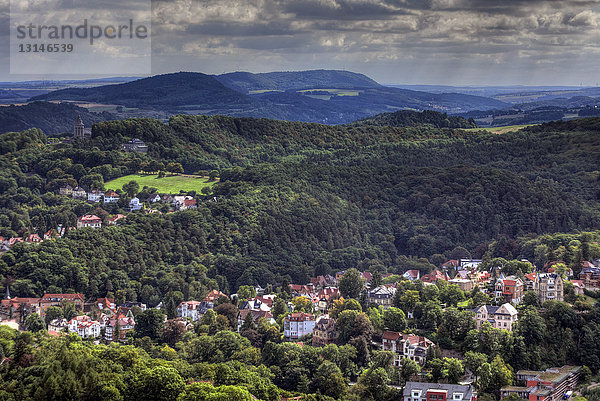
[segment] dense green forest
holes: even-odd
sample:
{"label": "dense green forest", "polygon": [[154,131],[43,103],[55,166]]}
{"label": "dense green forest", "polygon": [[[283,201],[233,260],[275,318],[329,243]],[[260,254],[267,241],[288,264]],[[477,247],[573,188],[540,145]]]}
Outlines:
{"label": "dense green forest", "polygon": [[382,86],[370,78],[362,74],[347,71],[329,70],[312,70],[308,71],[275,72],[263,73],[236,72],[223,74],[214,77],[226,86],[239,92],[244,93],[263,90],[280,91],[320,88],[376,88]]}
{"label": "dense green forest", "polygon": [[[15,295],[40,295],[50,284],[64,290],[71,288],[96,296],[105,293],[107,286],[134,293],[155,305],[172,286],[205,288],[216,280],[221,288],[234,291],[240,284],[278,284],[285,278],[303,283],[311,276],[355,266],[399,273],[416,264],[430,270],[431,264],[414,260],[448,253],[458,245],[482,255],[491,241],[506,237],[514,241],[527,235],[597,229],[599,220],[597,203],[600,190],[598,166],[597,118],[543,126],[505,135],[425,127],[396,128],[379,126],[343,127],[224,117],[173,116],[168,125],[150,119],[103,122],[94,126],[91,142],[62,145],[45,145],[45,137],[35,130],[3,135],[0,139],[2,174],[0,181],[0,232],[4,237],[43,232],[60,224],[73,227],[77,216],[94,211],[94,205],[55,194],[65,183],[100,188],[106,180],[143,169],[157,172],[170,162],[181,162],[186,171],[218,169],[222,180],[213,187],[219,202],[200,202],[198,210],[166,215],[132,214],[122,226],[98,230],[76,230],[62,239],[37,245],[19,244],[2,256],[0,274],[17,277]],[[150,144],[147,156],[118,152],[120,142],[136,136]],[[116,213],[128,204],[126,197],[118,204],[106,206],[108,213]],[[518,248],[496,256],[509,257],[523,254]],[[158,284],[164,278],[172,284]]]}
{"label": "dense green forest", "polygon": [[357,121],[352,125],[376,125],[392,127],[425,126],[430,125],[436,128],[477,128],[477,124],[471,119],[468,120],[459,116],[449,116],[445,113],[441,113],[429,110],[419,112],[406,110],[386,113]]}
{"label": "dense green forest", "polygon": [[38,128],[48,135],[54,135],[64,133],[72,133],[73,129],[73,125],[78,115],[90,126],[95,123],[106,120],[114,119],[115,117],[108,112],[98,113],[90,112],[86,109],[67,103],[58,104],[46,102],[33,102],[25,105],[17,106],[12,105],[4,107],[0,107],[0,121],[1,133],[20,131],[32,128]]}

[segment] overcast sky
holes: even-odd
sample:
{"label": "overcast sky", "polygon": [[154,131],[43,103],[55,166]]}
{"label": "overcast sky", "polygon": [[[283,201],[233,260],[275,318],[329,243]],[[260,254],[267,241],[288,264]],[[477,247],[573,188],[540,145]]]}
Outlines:
{"label": "overcast sky", "polygon": [[[152,35],[152,74],[179,71],[195,71],[214,74],[241,70],[255,72],[314,69],[344,69],[363,73],[382,83],[411,84],[488,85],[596,85],[600,80],[600,0],[380,0],[177,0],[153,2]],[[23,80],[39,77],[11,76],[8,72],[8,0],[0,0],[1,8],[0,34],[2,68],[0,80]]]}

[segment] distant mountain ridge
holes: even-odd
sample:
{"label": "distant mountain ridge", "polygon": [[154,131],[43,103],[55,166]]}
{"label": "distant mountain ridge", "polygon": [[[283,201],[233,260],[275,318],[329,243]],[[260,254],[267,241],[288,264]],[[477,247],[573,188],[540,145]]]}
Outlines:
{"label": "distant mountain ridge", "polygon": [[339,70],[309,70],[307,71],[275,72],[265,73],[234,72],[214,76],[217,80],[226,86],[242,93],[248,93],[252,91],[270,90],[279,91],[326,88],[348,89],[359,88],[377,88],[382,86],[372,79],[363,74]]}
{"label": "distant mountain ridge", "polygon": [[120,84],[99,86],[91,88],[72,88],[60,90],[32,98],[32,100],[76,100],[115,104],[131,107],[169,108],[192,105],[198,108],[213,109],[218,106],[243,105],[250,106],[257,102],[251,98],[226,87],[214,78],[206,74],[191,72],[181,72],[154,76]]}
{"label": "distant mountain ridge", "polygon": [[[217,77],[195,72],[183,72],[153,76],[125,83],[87,88],[67,88],[34,97],[31,100],[64,100],[119,105],[140,110],[140,118],[148,114],[142,112],[150,110],[164,112],[168,115],[179,114],[227,115],[243,117],[270,118],[292,121],[315,122],[329,124],[343,124],[381,113],[405,109],[422,110],[432,109],[456,114],[476,110],[486,110],[504,108],[507,104],[494,99],[464,94],[448,93],[436,94],[382,86],[364,75],[343,71],[307,71],[258,74],[244,73],[225,74]],[[136,116],[129,111],[128,117]]]}

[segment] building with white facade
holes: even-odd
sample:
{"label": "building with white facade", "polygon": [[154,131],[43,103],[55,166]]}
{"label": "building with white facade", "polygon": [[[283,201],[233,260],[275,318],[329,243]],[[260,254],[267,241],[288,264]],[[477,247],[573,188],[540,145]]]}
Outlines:
{"label": "building with white facade", "polygon": [[480,329],[483,323],[486,322],[490,323],[493,328],[502,329],[509,331],[512,331],[512,326],[518,319],[518,312],[510,303],[506,303],[500,306],[483,305],[473,310],[475,313],[475,318],[477,325],[477,329]]}
{"label": "building with white facade", "polygon": [[407,382],[403,391],[403,401],[477,401],[477,395],[474,389],[471,385],[465,385],[418,382]]}
{"label": "building with white facade", "polygon": [[104,192],[95,189],[89,192],[88,191],[87,197],[88,201],[93,203],[100,202],[102,201],[104,194]]}
{"label": "building with white facade", "polygon": [[85,215],[80,217],[79,217],[77,221],[77,228],[91,227],[92,228],[101,228],[102,225],[102,221],[98,216],[94,215]]}
{"label": "building with white facade", "polygon": [[142,209],[143,205],[137,197],[135,197],[130,200],[129,205],[130,211],[137,211]]}
{"label": "building with white facade", "polygon": [[295,340],[305,335],[310,334],[313,332],[315,325],[315,316],[311,314],[302,312],[300,313],[293,313],[285,317],[284,324],[284,337],[289,340]]}
{"label": "building with white facade", "polygon": [[86,338],[90,337],[95,338],[99,337],[100,335],[101,324],[90,317],[85,315],[81,315],[74,318],[69,321],[68,326],[68,330],[75,333],[82,338]]}
{"label": "building with white facade", "polygon": [[401,366],[401,362],[403,358],[408,358],[422,365],[426,364],[427,350],[435,344],[425,337],[412,334],[406,334],[398,332],[389,331],[385,331],[383,335],[383,351],[391,351],[395,353],[394,366]]}

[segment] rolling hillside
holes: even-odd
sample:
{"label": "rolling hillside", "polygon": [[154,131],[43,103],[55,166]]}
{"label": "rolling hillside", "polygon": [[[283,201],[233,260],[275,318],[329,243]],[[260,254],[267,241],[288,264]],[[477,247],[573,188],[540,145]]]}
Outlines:
{"label": "rolling hillside", "polygon": [[91,126],[94,123],[111,119],[116,119],[114,115],[107,113],[91,113],[87,109],[66,103],[58,104],[46,102],[35,102],[21,106],[12,106],[0,107],[0,133],[25,130],[31,128],[38,128],[48,135],[53,135],[73,131],[73,123],[79,114],[87,126]]}
{"label": "rolling hillside", "polygon": [[212,77],[201,73],[180,72],[145,78],[122,84],[101,86],[92,88],[78,88],[58,90],[47,94],[35,97],[31,100],[75,100],[100,103],[116,104],[130,107],[171,109],[185,106],[211,110],[218,108],[226,109],[244,106],[253,106],[256,102],[251,98],[226,87]]}
{"label": "rolling hillside", "polygon": [[226,86],[242,93],[249,93],[253,91],[271,90],[272,91],[281,91],[320,88],[373,88],[382,87],[377,82],[364,75],[347,71],[331,70],[312,70],[308,71],[282,72],[261,73],[257,74],[246,72],[234,72],[215,76],[215,78]]}
{"label": "rolling hillside", "polygon": [[270,118],[293,121],[316,122],[330,124],[346,123],[381,113],[403,109],[427,110],[432,109],[453,113],[503,108],[507,105],[495,99],[471,95],[450,93],[433,94],[424,92],[384,87],[364,75],[341,71],[320,71],[270,73],[265,74],[235,73],[214,77],[199,73],[184,72],[154,76],[126,83],[88,88],[69,88],[34,97],[33,100],[65,100],[119,105],[140,109],[139,116],[148,116],[143,110],[155,110],[175,114],[179,113],[212,115],[217,114],[245,117]]}

